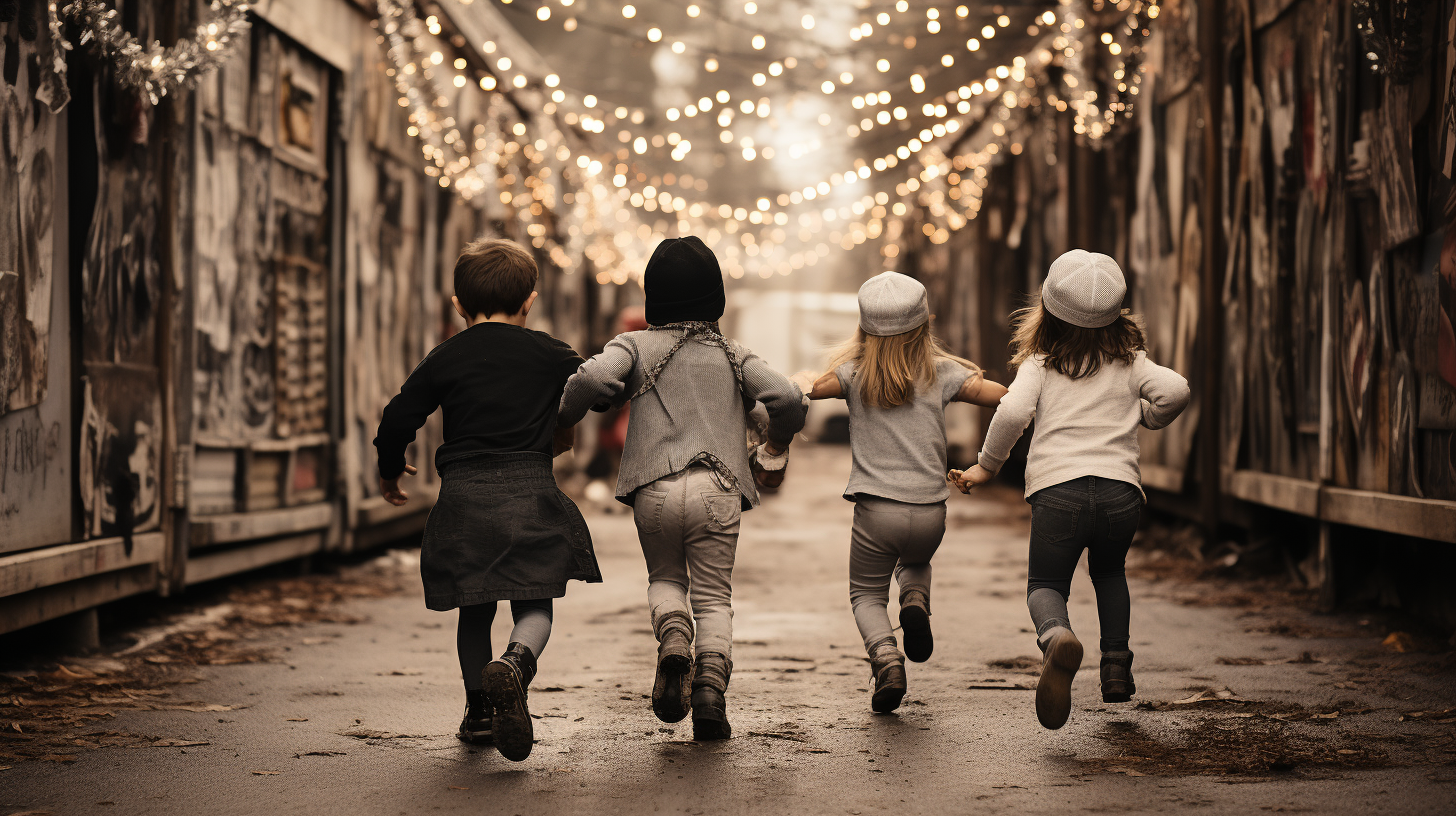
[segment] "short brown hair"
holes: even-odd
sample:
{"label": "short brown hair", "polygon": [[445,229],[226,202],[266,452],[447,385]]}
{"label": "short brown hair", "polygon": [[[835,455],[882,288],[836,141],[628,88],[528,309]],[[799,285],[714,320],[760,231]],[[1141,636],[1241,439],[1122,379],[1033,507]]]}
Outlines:
{"label": "short brown hair", "polygon": [[529,251],[515,242],[503,239],[483,239],[467,244],[454,266],[454,293],[463,309],[471,316],[504,313],[510,315],[518,313],[535,288],[539,273],[537,264]]}
{"label": "short brown hair", "polygon": [[1018,366],[1037,354],[1045,355],[1044,365],[1072,379],[1095,375],[1104,364],[1116,361],[1131,363],[1137,351],[1145,350],[1144,334],[1135,317],[1126,310],[1111,324],[1097,328],[1083,328],[1064,321],[1047,311],[1038,292],[1029,306],[1013,314],[1014,332],[1012,342],[1014,348],[1013,365]]}

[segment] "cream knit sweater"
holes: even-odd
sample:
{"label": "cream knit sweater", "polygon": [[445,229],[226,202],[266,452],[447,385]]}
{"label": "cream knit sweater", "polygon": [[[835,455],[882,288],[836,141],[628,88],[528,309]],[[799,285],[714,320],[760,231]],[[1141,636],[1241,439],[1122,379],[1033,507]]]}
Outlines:
{"label": "cream knit sweater", "polygon": [[1138,426],[1160,430],[1176,418],[1188,404],[1191,392],[1184,377],[1147,359],[1145,352],[1137,352],[1133,362],[1105,364],[1096,374],[1075,380],[1045,367],[1041,354],[1023,364],[995,412],[978,459],[979,465],[995,474],[1004,464],[1014,444],[1034,417],[1036,421],[1028,457],[1025,495],[1070,480],[1089,475],[1127,482],[1140,487]]}

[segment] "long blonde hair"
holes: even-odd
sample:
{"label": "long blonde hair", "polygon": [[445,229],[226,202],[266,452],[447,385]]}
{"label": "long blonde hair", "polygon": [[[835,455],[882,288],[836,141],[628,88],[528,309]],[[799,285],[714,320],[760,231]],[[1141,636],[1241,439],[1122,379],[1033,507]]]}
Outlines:
{"label": "long blonde hair", "polygon": [[830,372],[847,362],[855,365],[855,381],[865,404],[883,408],[892,408],[915,400],[917,386],[932,387],[936,384],[936,364],[941,360],[951,360],[970,370],[973,376],[982,376],[982,371],[976,364],[950,353],[931,332],[929,322],[907,332],[889,336],[870,335],[857,328],[855,337],[837,348],[831,357]]}
{"label": "long blonde hair", "polygon": [[1094,375],[1105,365],[1113,362],[1132,363],[1137,352],[1146,350],[1145,338],[1137,317],[1125,309],[1109,326],[1097,328],[1082,328],[1066,322],[1047,311],[1039,293],[1033,296],[1028,306],[1013,313],[1012,366],[1018,367],[1036,354],[1046,355],[1044,365],[1072,379]]}

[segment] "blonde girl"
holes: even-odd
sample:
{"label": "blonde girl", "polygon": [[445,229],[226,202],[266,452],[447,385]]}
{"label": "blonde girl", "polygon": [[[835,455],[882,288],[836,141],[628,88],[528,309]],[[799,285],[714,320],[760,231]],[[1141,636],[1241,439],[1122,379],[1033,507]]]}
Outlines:
{"label": "blonde girl", "polygon": [[[836,354],[828,372],[818,377],[806,371],[795,378],[811,400],[841,398],[849,405],[852,469],[844,497],[855,504],[850,550],[850,598],[854,616],[870,659],[873,685],[872,710],[883,713],[897,709],[907,689],[904,658],[923,663],[932,655],[933,641],[929,620],[931,560],[944,535],[949,487],[944,476],[947,462],[944,408],[955,401],[994,407],[1007,389],[984,378],[977,365],[948,353],[930,332],[928,301],[924,285],[904,275],[888,271],[867,281],[859,291],[860,320],[857,335]],[[897,579],[905,652],[899,651],[887,610],[891,575]]]}
{"label": "blonde girl", "polygon": [[1129,644],[1130,599],[1123,564],[1145,500],[1140,486],[1138,428],[1162,429],[1182,412],[1191,395],[1185,378],[1147,359],[1143,333],[1135,320],[1120,308],[1127,289],[1122,271],[1110,256],[1074,249],[1055,260],[1034,304],[1016,314],[1014,338],[1016,377],[990,423],[977,464],[964,472],[953,470],[947,475],[963,493],[989,480],[998,471],[1030,421],[1036,419],[1026,467],[1025,493],[1032,508],[1027,602],[1045,659],[1036,694],[1036,712],[1044,728],[1059,729],[1069,718],[1072,680],[1080,666],[1084,648],[1071,629],[1067,603],[1072,575],[1083,549],[1088,550],[1088,570],[1095,589],[1101,635],[1101,689],[1104,702],[1126,702],[1134,693]]}

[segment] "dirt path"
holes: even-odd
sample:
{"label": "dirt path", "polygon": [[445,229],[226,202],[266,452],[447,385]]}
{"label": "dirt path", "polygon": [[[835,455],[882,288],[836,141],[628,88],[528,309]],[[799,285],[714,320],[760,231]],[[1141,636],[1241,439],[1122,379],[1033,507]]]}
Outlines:
{"label": "dirt path", "polygon": [[[1038,728],[1031,706],[1037,660],[1024,605],[1026,507],[1013,495],[954,496],[950,533],[935,562],[935,657],[910,669],[910,694],[897,716],[871,716],[862,651],[848,610],[846,580],[849,505],[837,496],[848,468],[845,448],[797,450],[788,487],[745,518],[736,576],[736,669],[729,695],[735,739],[717,746],[692,743],[690,726],[655,721],[648,705],[654,649],[645,612],[645,576],[629,515],[589,512],[606,583],[574,586],[557,608],[556,629],[531,696],[539,741],[529,761],[516,764],[454,740],[461,704],[451,616],[424,610],[407,556],[331,588],[321,579],[253,589],[132,654],[69,662],[44,674],[12,674],[0,694],[0,812],[103,813],[734,813],[1157,812],[1186,807],[1240,812],[1442,813],[1456,791],[1456,700],[1450,655],[1393,651],[1382,628],[1353,616],[1316,616],[1271,599],[1228,607],[1199,602],[1208,592],[1185,581],[1134,580],[1133,638],[1139,695],[1133,705],[1101,705],[1093,649],[1077,682],[1071,722],[1058,733]],[[1095,646],[1095,608],[1084,572],[1073,587],[1073,622]]]}

